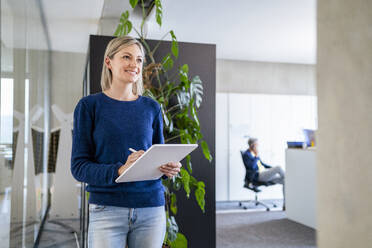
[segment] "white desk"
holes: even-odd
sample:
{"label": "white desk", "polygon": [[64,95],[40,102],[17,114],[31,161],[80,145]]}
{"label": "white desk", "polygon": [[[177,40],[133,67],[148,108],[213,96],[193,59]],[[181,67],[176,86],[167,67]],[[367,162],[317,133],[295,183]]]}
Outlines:
{"label": "white desk", "polygon": [[286,177],[285,181],[286,211],[287,217],[292,220],[313,228],[316,229],[316,149],[286,149]]}

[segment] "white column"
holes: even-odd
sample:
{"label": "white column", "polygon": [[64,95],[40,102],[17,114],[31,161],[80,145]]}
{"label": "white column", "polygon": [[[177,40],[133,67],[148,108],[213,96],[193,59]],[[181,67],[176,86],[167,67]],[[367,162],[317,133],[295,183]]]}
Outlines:
{"label": "white column", "polygon": [[317,236],[319,248],[364,248],[372,246],[372,137],[372,0],[319,0],[318,5],[318,23],[317,80],[319,124],[317,156],[318,186],[318,232]]}

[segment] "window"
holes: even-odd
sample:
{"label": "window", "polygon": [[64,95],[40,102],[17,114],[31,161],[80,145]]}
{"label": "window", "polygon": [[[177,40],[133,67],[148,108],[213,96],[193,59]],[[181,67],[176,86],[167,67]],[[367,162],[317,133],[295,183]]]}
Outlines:
{"label": "window", "polygon": [[13,120],[13,79],[11,78],[1,78],[1,110],[0,135],[0,143],[3,144],[12,144],[12,140]]}

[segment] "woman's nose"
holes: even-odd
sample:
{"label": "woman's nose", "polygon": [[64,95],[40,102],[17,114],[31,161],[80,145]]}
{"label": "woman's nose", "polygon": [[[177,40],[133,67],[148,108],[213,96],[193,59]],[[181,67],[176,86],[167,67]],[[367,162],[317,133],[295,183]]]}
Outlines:
{"label": "woman's nose", "polygon": [[135,60],[131,60],[130,59],[129,64],[131,67],[135,67],[136,65],[136,61]]}

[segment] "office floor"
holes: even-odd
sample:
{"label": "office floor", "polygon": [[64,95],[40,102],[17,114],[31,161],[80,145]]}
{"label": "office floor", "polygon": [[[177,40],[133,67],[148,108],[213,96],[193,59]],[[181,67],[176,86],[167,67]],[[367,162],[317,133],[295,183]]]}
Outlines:
{"label": "office floor", "polygon": [[9,244],[9,238],[10,218],[10,213],[9,215],[10,209],[9,211],[10,203],[10,198],[8,193],[7,191],[4,193],[0,194],[0,220],[1,218],[0,225],[0,238],[1,242],[0,247],[2,247],[2,244]]}
{"label": "office floor", "polygon": [[242,248],[246,247],[253,248],[315,248],[316,246],[315,230],[298,223],[291,221],[287,219],[284,211],[272,211],[268,212],[264,211],[249,211],[245,212],[239,211],[233,212],[218,212],[216,216],[216,222],[217,248]]}
{"label": "office floor", "polygon": [[[257,205],[257,207],[254,203],[250,202],[243,202],[243,206],[247,207],[244,209],[239,205],[239,201],[219,201],[217,202],[216,203],[216,212],[218,213],[231,212],[240,212],[261,211],[266,211],[265,207],[261,205]],[[283,204],[283,200],[279,199],[276,199],[272,200],[262,200],[263,203],[269,206],[271,211],[281,211],[282,209]],[[274,203],[276,206],[275,208],[273,205]]]}
{"label": "office floor", "polygon": [[63,248],[69,248],[80,247],[77,243],[78,238],[78,233],[74,232],[79,230],[79,226],[80,224],[79,219],[65,219],[61,220],[48,220],[45,224],[38,248],[50,248],[54,247]]}
{"label": "office floor", "polygon": [[[34,224],[30,223],[26,225],[23,231],[21,222],[19,225],[15,224],[11,227],[10,220],[10,193],[7,191],[0,195],[0,219],[3,221],[0,221],[0,248],[4,247],[5,248],[9,247],[9,238],[10,229],[12,229],[12,246],[17,247],[21,247],[23,242],[28,247],[32,247],[37,233],[39,223]],[[67,220],[54,221],[50,220],[45,223],[44,230],[41,237],[39,245],[40,248],[55,247],[68,248],[77,247],[76,240],[75,230],[79,230],[79,219],[65,219]]]}
{"label": "office floor", "polygon": [[[254,248],[316,248],[315,234],[315,230],[291,221],[286,218],[285,212],[281,211],[282,202],[276,199],[275,204],[279,207],[273,208],[271,212],[266,212],[262,206],[256,206],[250,203],[246,204],[248,208],[247,210],[242,209],[237,202],[217,202],[216,207],[217,211],[216,220],[217,248],[241,248],[245,247]],[[79,230],[79,219],[61,220],[57,222],[50,220],[45,223],[44,231],[40,239],[39,247],[45,248],[50,247],[78,247],[76,243],[76,235],[73,230]],[[9,228],[9,222],[1,225]],[[2,204],[7,197],[2,196]],[[5,235],[2,241],[6,241],[7,235]],[[267,203],[274,201],[263,201]],[[4,204],[1,209],[4,211]],[[3,245],[8,242],[2,242]]]}

